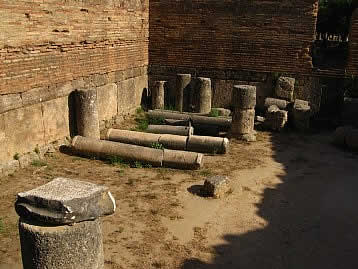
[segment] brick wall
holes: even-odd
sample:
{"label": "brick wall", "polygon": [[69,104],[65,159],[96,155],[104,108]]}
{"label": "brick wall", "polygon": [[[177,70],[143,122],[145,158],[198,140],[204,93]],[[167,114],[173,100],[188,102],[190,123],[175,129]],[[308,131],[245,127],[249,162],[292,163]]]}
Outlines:
{"label": "brick wall", "polygon": [[241,70],[275,72],[294,72],[307,74],[311,72],[312,62],[309,52],[314,38],[316,20],[318,8],[318,0],[302,0],[298,1],[286,0],[259,0],[255,1],[249,0],[196,0],[188,1],[184,0],[168,1],[152,0],[150,4],[150,64],[153,68],[164,66],[172,68],[182,68],[190,71],[194,69],[200,73],[202,69],[222,71],[231,70]]}
{"label": "brick wall", "polygon": [[148,61],[149,17],[149,0],[96,0],[86,1],[70,0],[64,1],[60,0],[44,1],[5,0],[0,2],[0,165],[3,161],[11,160],[16,153],[22,153],[69,135],[71,92],[78,88],[97,87],[100,117],[102,121],[111,119],[114,115],[127,113],[135,107],[139,105],[143,89],[148,87],[147,72]]}
{"label": "brick wall", "polygon": [[347,73],[351,75],[358,75],[358,9],[356,9],[353,14],[351,21],[351,25],[349,39],[349,52],[347,68]]}

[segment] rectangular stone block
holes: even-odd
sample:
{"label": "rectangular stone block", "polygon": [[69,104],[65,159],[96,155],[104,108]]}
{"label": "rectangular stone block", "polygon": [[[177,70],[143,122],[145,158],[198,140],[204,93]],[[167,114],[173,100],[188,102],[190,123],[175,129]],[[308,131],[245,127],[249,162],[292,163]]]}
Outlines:
{"label": "rectangular stone block", "polygon": [[50,87],[42,87],[38,88],[35,88],[23,93],[22,92],[22,97],[24,106],[27,106],[36,104],[42,102],[48,101],[56,98],[56,93],[54,90],[52,91],[48,88]]}
{"label": "rectangular stone block", "polygon": [[68,101],[68,97],[62,97],[46,102],[42,104],[43,115],[44,133],[44,139],[45,143],[49,143],[62,138],[70,135],[69,130],[69,114]]}
{"label": "rectangular stone block", "polygon": [[279,77],[277,81],[275,92],[277,97],[284,99],[291,102],[294,100],[294,96],[295,82],[296,81],[295,78],[285,77]]}
{"label": "rectangular stone block", "polygon": [[134,107],[135,101],[135,82],[133,78],[132,79],[128,79],[117,83],[118,89],[118,114],[127,113],[128,113],[130,109]]}
{"label": "rectangular stone block", "polygon": [[100,87],[97,88],[97,99],[98,105],[99,119],[100,121],[109,120],[116,116],[117,115],[118,105],[118,91],[117,86],[115,83],[111,83],[104,86]]}
{"label": "rectangular stone block", "polygon": [[3,114],[3,120],[0,116],[0,127],[3,128],[2,134],[4,143],[2,143],[2,147],[0,151],[0,161],[12,160],[14,155],[17,153],[21,154],[27,152],[33,151],[37,145],[41,145],[45,143],[44,136],[44,124],[42,114],[41,104],[37,104],[32,106],[21,108],[7,112]]}
{"label": "rectangular stone block", "polygon": [[6,95],[0,95],[0,113],[2,113],[15,109],[19,108],[23,106],[22,101],[20,94],[8,94]]}

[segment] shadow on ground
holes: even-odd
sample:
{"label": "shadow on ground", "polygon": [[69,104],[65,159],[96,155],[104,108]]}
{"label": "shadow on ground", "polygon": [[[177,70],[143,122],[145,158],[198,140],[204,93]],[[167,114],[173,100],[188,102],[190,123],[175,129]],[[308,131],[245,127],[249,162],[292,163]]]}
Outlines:
{"label": "shadow on ground", "polygon": [[[182,265],[181,269],[216,269],[223,268],[227,269],[286,268],[295,269],[322,268],[326,269],[340,268],[349,269],[358,268],[358,160],[357,155],[348,152],[344,152],[329,145],[328,140],[311,143],[318,136],[302,136],[298,143],[293,144],[290,135],[283,135],[277,134],[272,137],[276,161],[285,167],[285,176],[281,177],[282,183],[274,188],[265,188],[262,202],[257,205],[257,214],[268,222],[267,227],[244,234],[227,234],[223,237],[226,243],[214,246],[215,260],[209,264],[198,259],[188,259]],[[317,168],[322,166],[326,169]]]}

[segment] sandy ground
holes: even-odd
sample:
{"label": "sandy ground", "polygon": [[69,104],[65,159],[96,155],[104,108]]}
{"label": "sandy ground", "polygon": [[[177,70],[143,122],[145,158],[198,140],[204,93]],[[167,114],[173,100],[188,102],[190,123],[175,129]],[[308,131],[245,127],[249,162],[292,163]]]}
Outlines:
{"label": "sandy ground", "polygon": [[[114,215],[102,219],[104,232],[105,268],[176,268],[180,269],[199,268],[213,269],[224,268],[230,269],[249,268],[301,268],[358,268],[358,230],[358,155],[338,149],[330,144],[328,134],[303,135],[290,133],[276,134],[260,132],[256,143],[243,143],[232,140],[230,154],[205,156],[205,167],[199,171],[184,171],[160,168],[133,168],[114,165],[98,160],[89,160],[60,153],[56,153],[46,158],[46,167],[32,166],[0,179],[0,269],[20,268],[21,259],[17,223],[18,218],[13,207],[16,193],[34,188],[60,176],[84,180],[108,186],[116,198],[119,209]],[[205,198],[196,195],[195,191],[209,175],[228,175],[231,180],[232,192],[222,199]]]}

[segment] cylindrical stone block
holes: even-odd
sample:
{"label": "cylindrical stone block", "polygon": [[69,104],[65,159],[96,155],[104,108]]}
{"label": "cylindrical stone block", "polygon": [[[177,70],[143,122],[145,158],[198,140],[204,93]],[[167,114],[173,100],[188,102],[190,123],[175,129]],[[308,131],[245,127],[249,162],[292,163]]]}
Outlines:
{"label": "cylindrical stone block", "polygon": [[164,93],[165,93],[164,86],[166,82],[167,81],[156,81],[154,84],[154,86],[152,92],[152,108],[155,109],[164,109],[164,102],[165,98]]}
{"label": "cylindrical stone block", "polygon": [[163,150],[145,147],[115,142],[109,141],[99,140],[76,136],[72,141],[72,147],[74,151],[78,153],[89,157],[93,157],[106,158],[113,156],[117,156],[129,161],[137,161],[151,164],[158,167],[162,166],[163,160]]}
{"label": "cylindrical stone block", "polygon": [[286,110],[289,103],[288,101],[280,99],[272,98],[266,98],[265,101],[265,105],[264,103],[265,108],[268,108],[273,105],[277,106],[278,108],[282,110]]}
{"label": "cylindrical stone block", "polygon": [[232,123],[231,132],[233,135],[237,135],[250,134],[252,133],[254,129],[254,125],[255,111],[254,109],[250,109],[246,110],[235,110],[233,114],[233,118]]}
{"label": "cylindrical stone block", "polygon": [[187,141],[188,137],[184,136],[173,135],[169,134],[162,134],[164,135],[160,135],[159,142],[159,143],[163,145],[164,148],[175,150],[181,150],[185,151],[187,147]]}
{"label": "cylindrical stone block", "polygon": [[109,129],[106,134],[106,140],[124,143],[127,144],[131,144],[141,146],[151,147],[154,143],[158,143],[160,136],[159,134],[147,133],[115,129]]}
{"label": "cylindrical stone block", "polygon": [[203,154],[199,153],[191,152],[180,151],[170,150],[164,149],[164,156],[163,165],[166,166],[174,168],[196,170],[201,168],[203,164]]}
{"label": "cylindrical stone block", "polygon": [[104,260],[102,234],[100,220],[89,221],[85,221],[68,226],[68,225],[47,227],[40,224],[33,224],[20,219],[19,224],[19,233],[20,237],[23,266],[24,269],[89,269],[100,269],[104,268]]}
{"label": "cylindrical stone block", "polygon": [[179,120],[183,120],[187,121],[190,120],[190,115],[188,114],[172,112],[167,111],[155,110],[149,110],[147,114],[150,119],[170,119]]}
{"label": "cylindrical stone block", "polygon": [[235,109],[239,109],[243,110],[247,109],[251,109],[255,108],[256,104],[256,88],[255,86],[247,85],[235,85],[233,89],[232,96],[232,105]]}
{"label": "cylindrical stone block", "polygon": [[149,125],[147,129],[147,132],[157,134],[171,134],[175,135],[186,136],[193,135],[194,133],[194,129],[193,127],[181,126],[161,125]]}
{"label": "cylindrical stone block", "polygon": [[184,90],[188,88],[190,84],[191,80],[191,74],[177,74],[176,79],[176,93],[175,106],[176,110],[182,112],[184,104],[183,105],[184,99]]}
{"label": "cylindrical stone block", "polygon": [[229,141],[227,138],[223,138],[206,136],[191,136],[188,138],[187,149],[189,151],[191,151],[205,153],[213,153],[224,154],[228,152],[229,146]]}
{"label": "cylindrical stone block", "polygon": [[212,79],[199,77],[198,80],[199,100],[199,107],[197,112],[202,113],[210,113],[211,109],[212,95],[211,80]]}
{"label": "cylindrical stone block", "polygon": [[97,100],[97,90],[93,88],[90,89],[76,90],[76,105],[77,109],[76,113],[77,121],[77,130],[79,135],[86,137],[100,139],[100,133],[99,120]]}

